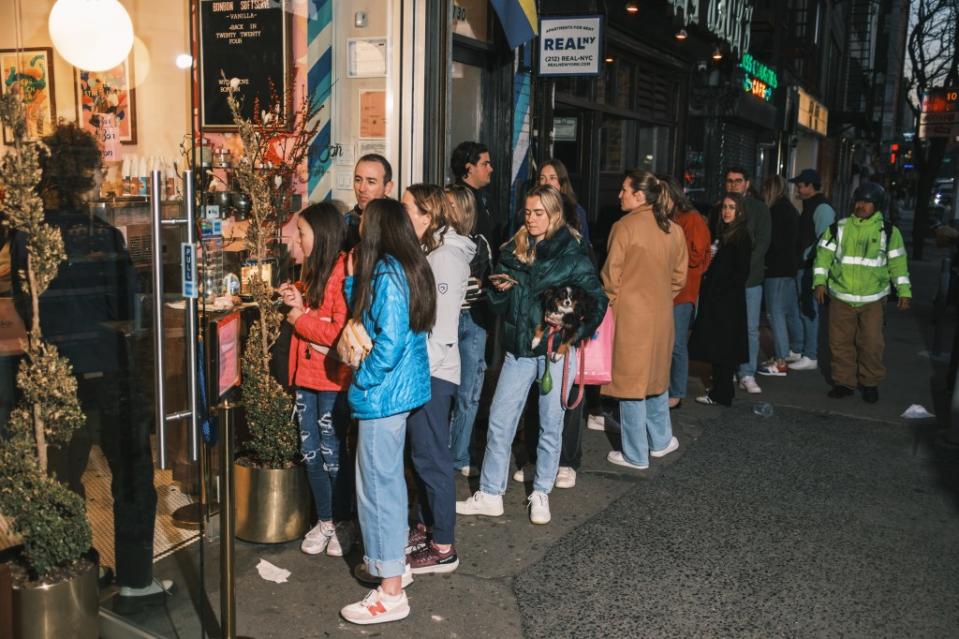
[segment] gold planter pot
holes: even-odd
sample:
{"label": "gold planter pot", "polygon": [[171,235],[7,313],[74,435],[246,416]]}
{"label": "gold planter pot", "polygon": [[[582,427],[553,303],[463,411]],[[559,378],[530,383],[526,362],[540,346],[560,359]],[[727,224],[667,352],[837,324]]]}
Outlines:
{"label": "gold planter pot", "polygon": [[99,635],[98,564],[96,552],[92,552],[85,557],[93,562],[91,566],[82,573],[66,581],[25,588],[13,587],[13,636],[22,639],[58,639],[69,637],[76,639],[96,639]]}
{"label": "gold planter pot", "polygon": [[310,512],[310,491],[306,473],[302,465],[286,469],[260,469],[234,463],[236,506],[236,537],[242,540],[257,543],[281,543],[301,538],[309,528]]}

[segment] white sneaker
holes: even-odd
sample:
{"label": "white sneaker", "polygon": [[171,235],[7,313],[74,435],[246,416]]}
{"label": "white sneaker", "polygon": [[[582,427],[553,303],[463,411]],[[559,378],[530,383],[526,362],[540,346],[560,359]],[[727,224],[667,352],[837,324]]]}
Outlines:
{"label": "white sneaker", "polygon": [[456,502],[456,514],[469,515],[502,516],[504,512],[502,496],[496,495],[490,495],[481,491],[476,491],[469,499]]}
{"label": "white sneaker", "polygon": [[587,428],[590,430],[601,431],[605,431],[605,417],[602,415],[588,415],[587,420]]}
{"label": "white sneaker", "polygon": [[632,463],[625,459],[621,451],[611,451],[607,456],[607,461],[614,464],[637,470],[644,470],[649,468],[649,464],[641,465]]}
{"label": "white sneaker", "polygon": [[343,607],[340,612],[342,617],[349,622],[362,625],[384,623],[403,619],[410,615],[410,609],[407,596],[404,591],[395,597],[389,597],[378,588],[371,591],[359,602]]}
{"label": "white sneaker", "polygon": [[[377,585],[382,582],[381,577],[372,575],[368,570],[365,562],[360,562],[354,569],[353,574],[356,579],[364,584]],[[414,579],[412,569],[410,565],[406,564],[401,583],[404,589],[413,583]]]}
{"label": "white sneaker", "polygon": [[801,353],[797,353],[790,350],[788,355],[785,359],[787,364],[799,361],[803,357]]}
{"label": "white sneaker", "polygon": [[660,458],[665,456],[679,448],[679,442],[677,438],[673,435],[666,448],[656,451],[650,451],[650,457]]}
{"label": "white sneaker", "polygon": [[520,483],[523,483],[527,481],[532,481],[535,475],[535,466],[528,464],[517,470],[512,476],[513,480]]}
{"label": "white sneaker", "polygon": [[335,532],[331,537],[326,551],[328,556],[337,557],[341,557],[349,552],[354,542],[355,536],[355,531],[352,522],[341,522],[336,524],[335,528]]}
{"label": "white sneaker", "polygon": [[469,465],[458,469],[457,470],[462,476],[470,478],[480,476],[481,472],[480,468],[475,466]]}
{"label": "white sneaker", "polygon": [[811,370],[816,370],[818,367],[818,360],[813,359],[803,356],[799,360],[789,364],[788,366],[790,370],[802,371]]}
{"label": "white sneaker", "polygon": [[756,382],[754,377],[750,376],[745,376],[740,379],[739,386],[750,394],[760,394],[762,391]]}
{"label": "white sneaker", "polygon": [[577,474],[575,469],[571,467],[560,466],[558,470],[557,476],[554,484],[556,488],[566,489],[575,487]]}
{"label": "white sneaker", "polygon": [[335,528],[332,522],[319,521],[311,530],[307,532],[301,544],[301,551],[310,555],[316,555],[321,554],[327,550],[329,544],[335,533]]}
{"label": "white sneaker", "polygon": [[549,498],[547,494],[539,491],[533,491],[528,499],[528,505],[530,509],[530,520],[533,524],[537,524],[541,525],[550,523],[551,515],[549,505]]}

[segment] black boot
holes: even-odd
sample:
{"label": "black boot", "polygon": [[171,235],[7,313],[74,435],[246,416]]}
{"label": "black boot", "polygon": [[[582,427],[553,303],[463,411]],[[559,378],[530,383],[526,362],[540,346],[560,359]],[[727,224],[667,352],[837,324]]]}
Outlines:
{"label": "black boot", "polygon": [[879,400],[878,387],[874,386],[863,386],[861,390],[862,398],[866,402],[872,404],[876,403]]}
{"label": "black boot", "polygon": [[854,394],[854,389],[841,385],[835,385],[827,394],[828,398],[839,399],[848,397]]}

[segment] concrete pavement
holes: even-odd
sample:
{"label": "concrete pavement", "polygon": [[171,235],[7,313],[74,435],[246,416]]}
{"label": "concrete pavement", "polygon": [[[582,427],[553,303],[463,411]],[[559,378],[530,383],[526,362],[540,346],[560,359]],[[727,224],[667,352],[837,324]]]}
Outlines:
{"label": "concrete pavement", "polygon": [[[959,623],[959,565],[955,542],[959,528],[956,454],[931,447],[937,422],[907,424],[897,416],[912,402],[941,410],[943,369],[918,353],[928,349],[930,306],[938,263],[912,264],[916,293],[915,311],[887,313],[887,378],[879,404],[869,406],[856,397],[838,401],[826,399],[827,384],[820,373],[797,373],[783,379],[760,379],[765,392],[759,397],[739,396],[732,410],[686,403],[674,415],[674,429],[683,446],[641,473],[609,465],[604,459],[616,436],[589,431],[584,436],[584,463],[575,489],[552,492],[553,523],[536,527],[528,522],[524,499],[529,487],[510,482],[504,518],[458,518],[459,569],[451,576],[420,576],[408,591],[413,612],[407,621],[365,628],[343,623],[336,614],[342,605],[360,598],[366,590],[349,575],[361,555],[355,551],[346,560],[302,555],[297,544],[259,546],[237,542],[238,630],[254,638],[352,636],[414,637],[688,637],[955,636]],[[142,615],[137,621],[164,636],[199,636],[198,608],[217,609],[216,545],[204,544],[211,583],[204,593],[182,588],[161,614]],[[158,563],[158,575],[195,582],[196,548]],[[293,572],[289,584],[275,584],[261,580],[254,568],[261,557]],[[773,404],[775,416],[761,419],[750,411],[755,400]],[[472,490],[464,478],[457,478],[460,499]],[[702,391],[701,381],[692,380],[690,396]]]}

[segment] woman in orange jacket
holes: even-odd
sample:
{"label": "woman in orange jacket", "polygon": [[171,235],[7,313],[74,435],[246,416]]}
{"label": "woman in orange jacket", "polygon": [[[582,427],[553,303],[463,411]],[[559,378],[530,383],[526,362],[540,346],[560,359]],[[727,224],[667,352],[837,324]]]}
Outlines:
{"label": "woman in orange jacket", "polygon": [[315,503],[319,521],[305,536],[300,548],[304,553],[341,556],[348,552],[355,537],[352,521],[353,469],[347,449],[346,434],[350,424],[345,391],[351,382],[351,369],[336,358],[335,344],[346,322],[348,309],[344,293],[345,255],[340,250],[345,233],[342,216],[330,202],[311,205],[300,213],[297,222],[297,241],[304,254],[301,282],[283,284],[278,291],[290,310],[285,320],[293,325],[289,359],[289,383],[296,389],[296,409],[301,435],[301,449]]}
{"label": "woman in orange jacket", "polygon": [[671,409],[678,408],[687,391],[688,373],[688,352],[687,343],[699,296],[702,278],[711,261],[711,235],[705,220],[685,194],[678,181],[674,177],[657,176],[667,187],[670,209],[669,217],[682,228],[686,240],[688,256],[688,267],[686,283],[683,288],[673,299],[675,338],[671,361],[668,404]]}

